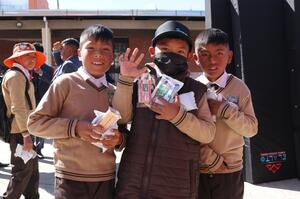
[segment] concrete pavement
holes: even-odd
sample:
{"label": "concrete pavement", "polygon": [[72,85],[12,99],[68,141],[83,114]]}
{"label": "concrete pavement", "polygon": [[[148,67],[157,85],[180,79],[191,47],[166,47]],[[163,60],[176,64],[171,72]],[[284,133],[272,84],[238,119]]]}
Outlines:
{"label": "concrete pavement", "polygon": [[[253,185],[245,182],[245,190],[244,199],[300,199],[300,180],[296,179],[287,180],[264,183],[257,185]],[[43,160],[39,160],[40,180],[40,185],[39,192],[42,199],[53,199],[53,184],[54,180],[53,153],[53,149],[50,141],[47,140],[44,147],[43,154],[47,157]],[[0,195],[5,192],[8,182],[10,176],[10,172],[11,166],[6,168],[0,168]],[[1,141],[0,142],[0,161],[4,163],[9,162],[10,153],[9,146]],[[121,154],[119,152],[117,155],[117,162],[119,162]]]}

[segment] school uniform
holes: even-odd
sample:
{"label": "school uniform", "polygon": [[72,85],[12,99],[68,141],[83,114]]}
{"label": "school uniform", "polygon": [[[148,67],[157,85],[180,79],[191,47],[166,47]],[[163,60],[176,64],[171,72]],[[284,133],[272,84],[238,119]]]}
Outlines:
{"label": "school uniform", "polygon": [[[19,71],[11,70],[5,74],[2,84],[2,89],[4,98],[7,108],[7,116],[9,117],[14,113],[14,117],[12,121],[11,128],[10,146],[11,152],[11,161],[12,169],[11,173],[12,175],[6,191],[2,197],[6,199],[11,199],[20,198],[22,194],[27,198],[35,199],[39,198],[38,190],[39,182],[39,178],[38,163],[37,158],[31,159],[25,164],[23,160],[19,157],[15,157],[16,148],[18,144],[23,145],[23,138],[22,133],[27,133],[27,120],[31,111],[29,105],[25,96],[25,90],[26,80],[23,74]],[[36,105],[34,93],[34,86],[30,81],[28,92],[33,110]],[[25,75],[28,80],[30,79],[29,71],[19,64],[15,63],[14,62],[13,67],[18,67]]]}
{"label": "school uniform", "polygon": [[77,137],[75,133],[76,123],[80,120],[91,122],[95,116],[94,109],[105,113],[109,106],[109,93],[113,90],[112,86],[108,84],[104,76],[99,79],[94,79],[82,66],[78,71],[60,76],[52,83],[48,91],[41,100],[35,111],[29,116],[28,127],[30,132],[36,136],[53,139],[54,153],[55,177],[55,192],[54,194],[56,199],[71,199],[75,198],[79,199],[104,198],[108,199],[113,197],[115,170],[115,156],[113,150],[109,150],[104,153],[97,147]]}
{"label": "school uniform", "polygon": [[200,151],[200,168],[199,199],[203,198],[208,199],[243,199],[244,184],[242,176],[243,160],[243,153],[244,137],[251,137],[257,134],[258,123],[253,108],[250,90],[243,81],[232,75],[225,72],[220,78],[214,82],[210,82],[205,76],[205,74],[200,75],[197,80],[208,86],[212,84],[217,85],[216,93],[226,99],[219,108],[216,115],[216,132],[215,137],[211,143],[202,145]]}

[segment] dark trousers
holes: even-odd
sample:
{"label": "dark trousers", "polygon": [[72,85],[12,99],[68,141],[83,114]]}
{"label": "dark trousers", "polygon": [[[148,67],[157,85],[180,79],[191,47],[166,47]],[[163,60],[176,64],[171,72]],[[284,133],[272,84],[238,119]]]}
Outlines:
{"label": "dark trousers", "polygon": [[108,181],[98,182],[83,182],[70,180],[56,177],[55,182],[55,189],[54,196],[55,194],[55,199],[113,199],[115,190],[114,189],[115,180],[113,179]]}
{"label": "dark trousers", "polygon": [[199,195],[198,199],[243,199],[244,187],[243,175],[242,171],[238,171],[238,172],[223,174],[200,174],[199,183]]}
{"label": "dark trousers", "polygon": [[11,159],[12,169],[11,174],[12,174],[6,191],[3,195],[3,199],[19,199],[23,193],[24,197],[25,195],[25,199],[38,199],[39,197],[38,189],[39,185],[39,179],[38,162],[37,158],[31,159],[25,165],[23,160],[19,157],[14,156],[16,150],[17,144],[23,144],[23,138],[21,134],[12,134],[10,138]]}

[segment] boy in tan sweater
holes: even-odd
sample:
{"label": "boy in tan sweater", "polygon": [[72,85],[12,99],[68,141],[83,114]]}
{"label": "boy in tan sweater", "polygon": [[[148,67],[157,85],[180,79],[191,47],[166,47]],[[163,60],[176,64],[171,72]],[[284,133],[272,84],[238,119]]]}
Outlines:
{"label": "boy in tan sweater", "polygon": [[[114,191],[115,163],[114,147],[121,144],[122,138],[118,130],[114,129],[115,135],[110,136],[105,139],[100,141],[101,136],[94,131],[102,132],[106,131],[100,125],[92,125],[91,122],[95,116],[93,111],[96,110],[103,112],[107,111],[109,104],[108,92],[112,89],[105,79],[105,73],[110,67],[113,60],[113,35],[110,29],[102,25],[93,25],[83,31],[80,38],[80,46],[79,53],[82,59],[83,66],[78,71],[62,75],[54,81],[40,102],[36,110],[31,114],[28,123],[29,132],[40,137],[54,139],[54,146],[55,150],[54,154],[55,172],[55,190],[54,194],[56,199],[73,199],[80,198],[84,199],[101,198],[112,199]],[[91,144],[94,142],[102,142],[105,147],[110,149],[104,153],[97,147]]]}
{"label": "boy in tan sweater", "polygon": [[13,54],[8,58],[4,60],[4,64],[9,68],[8,72],[4,75],[2,83],[2,91],[7,110],[7,117],[11,119],[10,139],[11,159],[12,168],[10,181],[6,191],[1,198],[8,199],[20,198],[22,194],[27,198],[38,199],[39,197],[38,189],[39,185],[39,175],[37,158],[30,159],[26,164],[20,157],[15,156],[16,149],[19,144],[23,146],[23,150],[30,151],[35,148],[33,144],[33,139],[28,132],[27,125],[27,121],[30,113],[32,112],[36,105],[34,94],[34,88],[29,71],[40,67],[46,61],[46,56],[42,53],[37,51],[31,43],[19,43],[14,45]]}
{"label": "boy in tan sweater", "polygon": [[208,101],[211,112],[216,118],[216,134],[214,140],[208,144],[202,145],[200,152],[201,167],[200,168],[199,198],[216,199],[243,199],[244,186],[242,170],[243,164],[243,153],[244,137],[253,137],[257,132],[257,120],[253,109],[250,91],[243,81],[225,71],[227,65],[231,62],[233,54],[229,48],[228,37],[226,33],[218,29],[209,29],[200,33],[197,37],[195,43],[195,51],[194,58],[196,62],[202,69],[203,73],[197,80],[207,85],[209,92]]}

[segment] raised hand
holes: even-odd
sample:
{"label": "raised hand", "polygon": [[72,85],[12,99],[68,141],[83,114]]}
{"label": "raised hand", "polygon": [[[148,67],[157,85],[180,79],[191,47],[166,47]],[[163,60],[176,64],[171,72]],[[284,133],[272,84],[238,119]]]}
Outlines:
{"label": "raised hand", "polygon": [[61,50],[62,49],[62,45],[60,41],[58,41],[54,43],[52,49],[53,51],[57,50]]}
{"label": "raised hand", "polygon": [[138,68],[138,67],[144,56],[144,53],[141,53],[137,58],[138,52],[138,48],[135,48],[132,53],[130,57],[129,56],[131,49],[129,48],[127,48],[125,53],[120,55],[119,58],[120,69],[120,73],[121,75],[135,78],[147,71],[146,67]]}

